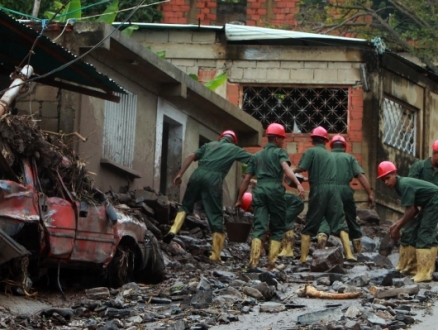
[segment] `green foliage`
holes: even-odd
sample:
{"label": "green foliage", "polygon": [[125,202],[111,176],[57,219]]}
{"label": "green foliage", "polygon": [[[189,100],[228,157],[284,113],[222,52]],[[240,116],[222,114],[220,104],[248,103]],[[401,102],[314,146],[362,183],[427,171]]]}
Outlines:
{"label": "green foliage", "polygon": [[433,70],[438,72],[433,64],[438,56],[438,45],[436,41],[438,37],[438,0],[302,0],[300,4],[300,11],[297,17],[301,29],[305,31],[370,39],[376,36],[380,36],[391,49],[409,51],[417,56]]}
{"label": "green foliage", "polygon": [[112,24],[115,20],[119,6],[119,2],[116,0],[111,3],[102,14],[102,15],[98,17],[97,21],[100,22],[104,22],[108,24]]}
{"label": "green foliage", "polygon": [[215,90],[227,81],[227,72],[223,72],[215,77],[213,79],[209,81],[204,83],[204,86],[208,88],[213,91]]}
{"label": "green foliage", "polygon": [[195,74],[191,73],[187,75],[191,76],[190,77],[196,81],[199,81],[198,76]]}
{"label": "green foliage", "polygon": [[[157,5],[139,8],[129,21],[133,22],[160,22],[162,18],[162,14]],[[102,14],[109,6],[113,6],[115,3],[104,3],[71,13],[64,17],[60,17],[57,21],[64,22],[69,18],[75,18],[79,19]],[[0,4],[6,8],[29,15],[32,13],[34,1],[30,0],[0,0]],[[55,13],[67,0],[57,1],[59,0],[42,0],[39,13],[39,18],[52,18]],[[63,13],[68,13],[77,10],[77,9],[89,6],[99,2],[99,0],[71,0],[62,12]],[[118,7],[121,10],[134,7],[138,4],[138,0],[119,0]],[[131,13],[131,9],[126,11],[118,12],[113,21],[122,21]],[[158,0],[146,0],[144,4],[150,4],[156,2]],[[23,18],[21,15],[13,15],[17,18]],[[106,22],[108,18],[100,20]]]}
{"label": "green foliage", "polygon": [[136,29],[137,31],[139,27],[136,25],[131,25],[129,26],[122,31],[122,33],[128,36],[132,36],[131,35]]}

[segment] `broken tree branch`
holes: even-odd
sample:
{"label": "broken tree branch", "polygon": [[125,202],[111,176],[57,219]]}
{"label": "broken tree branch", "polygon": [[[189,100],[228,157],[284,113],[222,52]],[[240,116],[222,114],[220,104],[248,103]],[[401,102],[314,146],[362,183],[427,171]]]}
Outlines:
{"label": "broken tree branch", "polygon": [[362,296],[362,292],[357,292],[337,293],[333,293],[321,291],[317,290],[316,288],[311,285],[306,285],[305,288],[305,295],[312,298],[329,299],[340,299],[338,300],[347,299],[353,299],[358,298]]}
{"label": "broken tree branch", "polygon": [[84,142],[85,142],[89,139],[84,137],[83,136],[76,132],[68,133],[67,134],[63,133],[59,133],[51,131],[42,130],[42,132],[53,135],[61,136],[61,137],[74,135]]}

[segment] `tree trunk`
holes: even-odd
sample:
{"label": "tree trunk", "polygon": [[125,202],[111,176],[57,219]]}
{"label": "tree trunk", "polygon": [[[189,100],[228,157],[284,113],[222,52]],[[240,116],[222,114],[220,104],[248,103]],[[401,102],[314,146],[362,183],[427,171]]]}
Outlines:
{"label": "tree trunk", "polygon": [[34,0],[34,4],[32,12],[32,16],[34,17],[38,17],[39,9],[40,11],[41,0]]}

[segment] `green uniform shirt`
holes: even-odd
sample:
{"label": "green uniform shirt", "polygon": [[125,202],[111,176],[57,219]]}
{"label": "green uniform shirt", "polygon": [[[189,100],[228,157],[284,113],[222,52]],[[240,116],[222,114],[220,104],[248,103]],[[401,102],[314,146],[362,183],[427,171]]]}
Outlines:
{"label": "green uniform shirt", "polygon": [[264,149],[256,153],[250,161],[246,170],[246,174],[250,174],[255,175],[258,180],[265,179],[277,179],[282,182],[284,174],[281,164],[283,162],[287,162],[290,166],[290,161],[289,157],[287,153],[284,149],[278,147],[272,143],[269,143],[265,145]]}
{"label": "green uniform shirt", "polygon": [[424,207],[434,198],[438,195],[438,187],[433,184],[423,180],[413,178],[397,176],[397,181],[395,187],[396,191],[401,198],[401,205],[405,207],[414,206],[419,206]]}
{"label": "green uniform shirt", "polygon": [[299,162],[298,167],[310,173],[308,177],[310,185],[316,184],[315,185],[327,183],[336,184],[336,163],[334,158],[330,152],[326,150],[325,146],[321,144],[318,144],[313,147],[306,150]]}
{"label": "green uniform shirt", "polygon": [[332,154],[336,162],[337,180],[338,184],[348,185],[353,178],[360,174],[364,174],[364,171],[359,164],[355,157],[345,152],[344,148],[335,148],[332,150]]}
{"label": "green uniform shirt", "polygon": [[226,175],[230,169],[235,160],[246,163],[251,159],[252,155],[241,148],[233,144],[226,138],[222,138],[221,140],[207,143],[194,152],[199,162],[199,167],[213,172],[219,172]]}
{"label": "green uniform shirt", "polygon": [[430,158],[424,160],[420,160],[414,163],[411,167],[409,173],[408,177],[424,180],[432,183],[438,186],[438,170],[435,170],[433,166]]}

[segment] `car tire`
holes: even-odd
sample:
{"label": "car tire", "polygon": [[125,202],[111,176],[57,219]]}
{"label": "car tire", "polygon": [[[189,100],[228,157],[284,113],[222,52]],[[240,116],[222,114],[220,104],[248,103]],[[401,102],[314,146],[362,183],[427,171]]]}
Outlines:
{"label": "car tire", "polygon": [[118,288],[130,281],[133,271],[133,266],[132,262],[133,258],[133,253],[128,247],[120,244],[117,248],[116,252],[108,267],[108,279],[110,287]]}
{"label": "car tire", "polygon": [[163,256],[159,243],[155,236],[149,231],[146,232],[145,239],[146,251],[148,256],[148,260],[145,268],[137,274],[138,281],[146,283],[156,284],[162,281],[165,277],[165,268]]}

